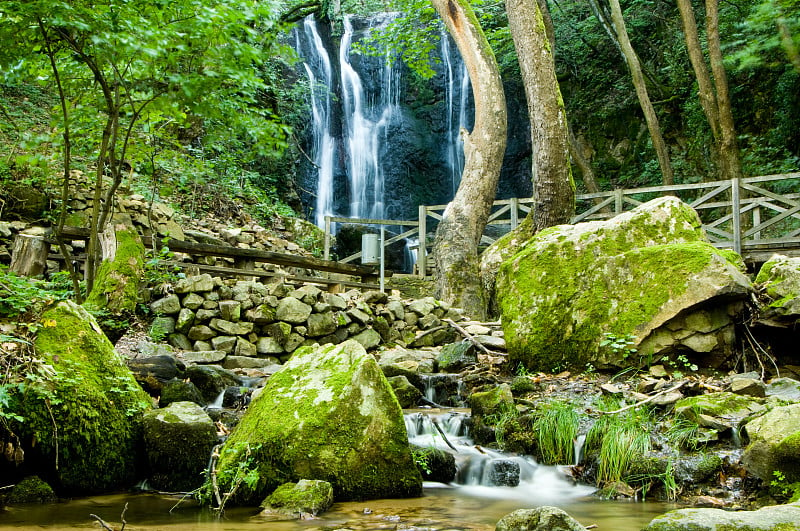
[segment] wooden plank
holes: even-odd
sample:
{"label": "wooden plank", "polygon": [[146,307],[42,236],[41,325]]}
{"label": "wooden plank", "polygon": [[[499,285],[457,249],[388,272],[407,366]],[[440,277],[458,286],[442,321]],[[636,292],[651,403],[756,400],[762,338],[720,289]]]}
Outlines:
{"label": "wooden plank", "polygon": [[729,189],[730,185],[727,181],[715,189],[705,194],[691,202],[689,205],[696,209],[701,205],[707,202],[708,200]]}
{"label": "wooden plank", "polygon": [[427,262],[427,211],[426,206],[420,205],[418,211],[419,221],[419,242],[417,254],[417,263],[420,276],[424,278],[426,276]]}
{"label": "wooden plank", "polygon": [[742,187],[747,190],[755,193],[762,196],[768,197],[777,201],[785,202],[792,206],[796,206],[800,205],[797,201],[793,201],[785,196],[778,194],[772,192],[763,188],[750,185],[743,185]]}
{"label": "wooden plank", "polygon": [[391,220],[383,219],[361,218],[330,217],[330,222],[337,222],[353,224],[372,225],[401,226],[418,226],[418,222],[410,220]]}

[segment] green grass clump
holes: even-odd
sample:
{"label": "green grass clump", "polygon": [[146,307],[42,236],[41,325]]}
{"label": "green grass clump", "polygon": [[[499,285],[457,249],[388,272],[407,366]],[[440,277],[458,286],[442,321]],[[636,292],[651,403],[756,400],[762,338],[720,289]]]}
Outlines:
{"label": "green grass clump", "polygon": [[536,442],[541,461],[545,464],[573,464],[575,459],[574,445],[578,432],[579,417],[571,403],[555,401],[537,410],[532,428],[532,432]]}
{"label": "green grass clump", "polygon": [[[604,415],[597,420],[587,434],[586,443],[587,454],[596,453],[598,464],[596,479],[598,485],[612,484],[624,480],[629,473],[634,462],[643,458],[651,448],[650,433],[648,427],[653,421],[645,410],[627,410],[618,414],[612,414]],[[617,409],[616,404],[608,403],[613,409]]]}

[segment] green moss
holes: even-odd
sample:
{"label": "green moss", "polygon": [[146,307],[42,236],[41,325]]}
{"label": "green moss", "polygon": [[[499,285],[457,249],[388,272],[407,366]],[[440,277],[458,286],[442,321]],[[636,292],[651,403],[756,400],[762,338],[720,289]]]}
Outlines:
{"label": "green moss", "polygon": [[98,269],[94,285],[86,300],[85,305],[89,308],[99,309],[106,308],[112,312],[133,311],[138,300],[139,280],[143,277],[144,263],[144,246],[135,230],[120,230],[116,232],[117,244],[117,251],[114,260],[104,260]]}
{"label": "green moss", "polygon": [[[612,229],[600,222],[556,227],[538,233],[518,252],[500,267],[497,285],[497,295],[511,360],[521,362],[529,369],[553,371],[584,367],[586,363],[598,360],[598,347],[603,334],[610,333],[621,337],[633,335],[640,339],[650,331],[645,328],[662,310],[666,303],[684,295],[693,276],[704,269],[714,260],[727,263],[727,257],[704,240],[696,213],[687,205],[664,202],[660,210],[651,215],[646,211],[623,214],[626,218],[618,223],[626,230]],[[618,364],[621,360],[610,358],[603,363]]]}
{"label": "green moss", "polygon": [[716,392],[703,395],[680,399],[675,405],[675,411],[682,416],[693,420],[696,415],[701,413],[717,417],[723,417],[738,416],[743,417],[754,411],[762,409],[759,404],[754,398],[735,394],[730,392]]}
{"label": "green moss", "polygon": [[135,468],[141,435],[140,413],[152,406],[149,397],[138,385],[120,355],[116,353],[92,316],[82,308],[71,302],[63,302],[42,315],[42,326],[35,343],[36,355],[53,368],[51,373],[38,375],[14,407],[26,420],[16,428],[22,437],[31,444],[30,459],[36,460],[39,473],[57,487],[73,494],[81,492],[98,492],[123,485],[135,479]]}
{"label": "green moss", "polygon": [[6,503],[14,505],[16,504],[35,503],[51,503],[56,501],[56,496],[52,488],[45,482],[36,476],[30,476],[25,478],[13,487],[10,494],[6,499]]}
{"label": "green moss", "polygon": [[229,470],[250,459],[257,480],[250,485],[241,485],[233,503],[257,505],[267,493],[281,484],[302,479],[319,479],[331,482],[337,499],[369,499],[379,497],[417,496],[421,491],[421,478],[413,463],[399,404],[377,363],[356,343],[351,341],[343,344],[299,348],[283,369],[271,377],[263,392],[250,406],[245,416],[226,442],[219,463],[221,490],[231,489]]}

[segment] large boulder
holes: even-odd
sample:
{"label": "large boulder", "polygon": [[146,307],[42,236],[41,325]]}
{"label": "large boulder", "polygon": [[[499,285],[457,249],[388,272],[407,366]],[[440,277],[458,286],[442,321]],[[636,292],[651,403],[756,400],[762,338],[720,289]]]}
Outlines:
{"label": "large boulder", "polygon": [[564,511],[559,508],[551,506],[541,506],[533,509],[520,509],[506,515],[498,522],[495,528],[496,531],[584,531],[586,528]]}
{"label": "large boulder", "polygon": [[781,255],[773,255],[760,269],[755,281],[768,298],[767,306],[762,308],[761,315],[762,322],[776,324],[782,326],[793,324],[800,319],[800,257],[788,257]]}
{"label": "large boulder", "polygon": [[750,440],[742,459],[746,469],[751,473],[766,481],[774,480],[773,472],[777,471],[781,472],[787,482],[792,483],[800,481],[800,417],[800,404],[792,404],[787,406],[777,407],[762,416],[747,423],[745,428]]}
{"label": "large boulder", "polygon": [[67,492],[71,495],[104,491],[128,485],[135,479],[141,433],[141,413],[151,408],[151,399],[139,386],[120,355],[116,352],[92,315],[83,308],[69,301],[64,301],[42,314],[35,344],[36,355],[47,369],[28,385],[24,395],[13,395],[8,411],[23,418],[23,422],[11,426],[25,444],[25,463],[59,492]]}
{"label": "large boulder", "polygon": [[336,500],[384,498],[417,496],[421,494],[422,479],[412,459],[401,408],[376,362],[356,341],[347,341],[339,345],[305,346],[298,349],[282,368],[270,378],[261,394],[254,399],[244,416],[223,447],[217,468],[219,487],[223,492],[232,488],[230,482],[234,471],[245,462],[257,473],[257,481],[239,486],[232,503],[255,505],[279,485],[304,479],[317,479],[331,482]]}
{"label": "large boulder", "polygon": [[173,491],[190,491],[200,486],[203,482],[202,472],[207,466],[211,450],[217,443],[216,429],[212,420],[200,406],[192,402],[174,402],[167,407],[146,412],[143,417],[144,437],[148,459],[151,471],[150,478],[153,487],[160,490]]}
{"label": "large boulder", "polygon": [[650,522],[644,531],[725,531],[734,529],[752,531],[793,531],[800,530],[800,503],[765,507],[755,511],[729,511],[718,509],[703,508],[695,509],[682,509],[671,511],[657,517]]}
{"label": "large boulder", "polygon": [[[537,234],[516,254],[502,265],[498,274],[496,295],[500,310],[510,358],[533,370],[553,370],[565,368],[583,368],[589,362],[596,367],[625,366],[636,360],[627,359],[634,349],[657,356],[686,349],[704,353],[710,365],[719,365],[730,353],[733,344],[732,317],[751,288],[740,258],[734,253],[714,248],[706,239],[695,210],[673,197],[664,197],[649,202],[610,220],[552,227]],[[603,338],[630,338],[632,343],[627,348],[610,348],[601,345]],[[719,307],[724,310],[691,318],[701,310]]]}

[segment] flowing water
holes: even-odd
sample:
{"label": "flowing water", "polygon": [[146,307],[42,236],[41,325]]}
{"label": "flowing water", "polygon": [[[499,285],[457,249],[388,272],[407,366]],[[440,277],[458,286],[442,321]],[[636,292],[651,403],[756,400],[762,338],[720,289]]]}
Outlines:
{"label": "flowing water", "polygon": [[[618,531],[640,530],[655,516],[673,507],[660,503],[604,501],[592,496],[594,488],[569,482],[557,467],[538,465],[529,457],[511,456],[476,446],[466,433],[465,411],[434,411],[409,411],[405,417],[410,442],[420,446],[433,446],[452,452],[450,445],[456,448],[455,456],[459,471],[453,484],[425,482],[423,497],[408,499],[390,499],[335,503],[331,509],[316,519],[297,521],[277,521],[265,518],[252,508],[230,508],[220,520],[209,510],[198,507],[193,501],[185,501],[175,507],[181,497],[140,493],[118,494],[77,499],[54,504],[21,506],[0,511],[0,530],[96,529],[100,526],[89,514],[95,514],[110,524],[118,526],[123,508],[128,504],[125,516],[130,531],[183,530],[206,530],[210,531],[267,529],[281,531],[352,529],[359,531],[388,529],[447,530],[492,530],[502,516],[518,509],[551,504],[562,508],[585,525],[595,524],[599,530]],[[498,486],[493,464],[497,462],[518,464],[518,482],[516,486]]]}

